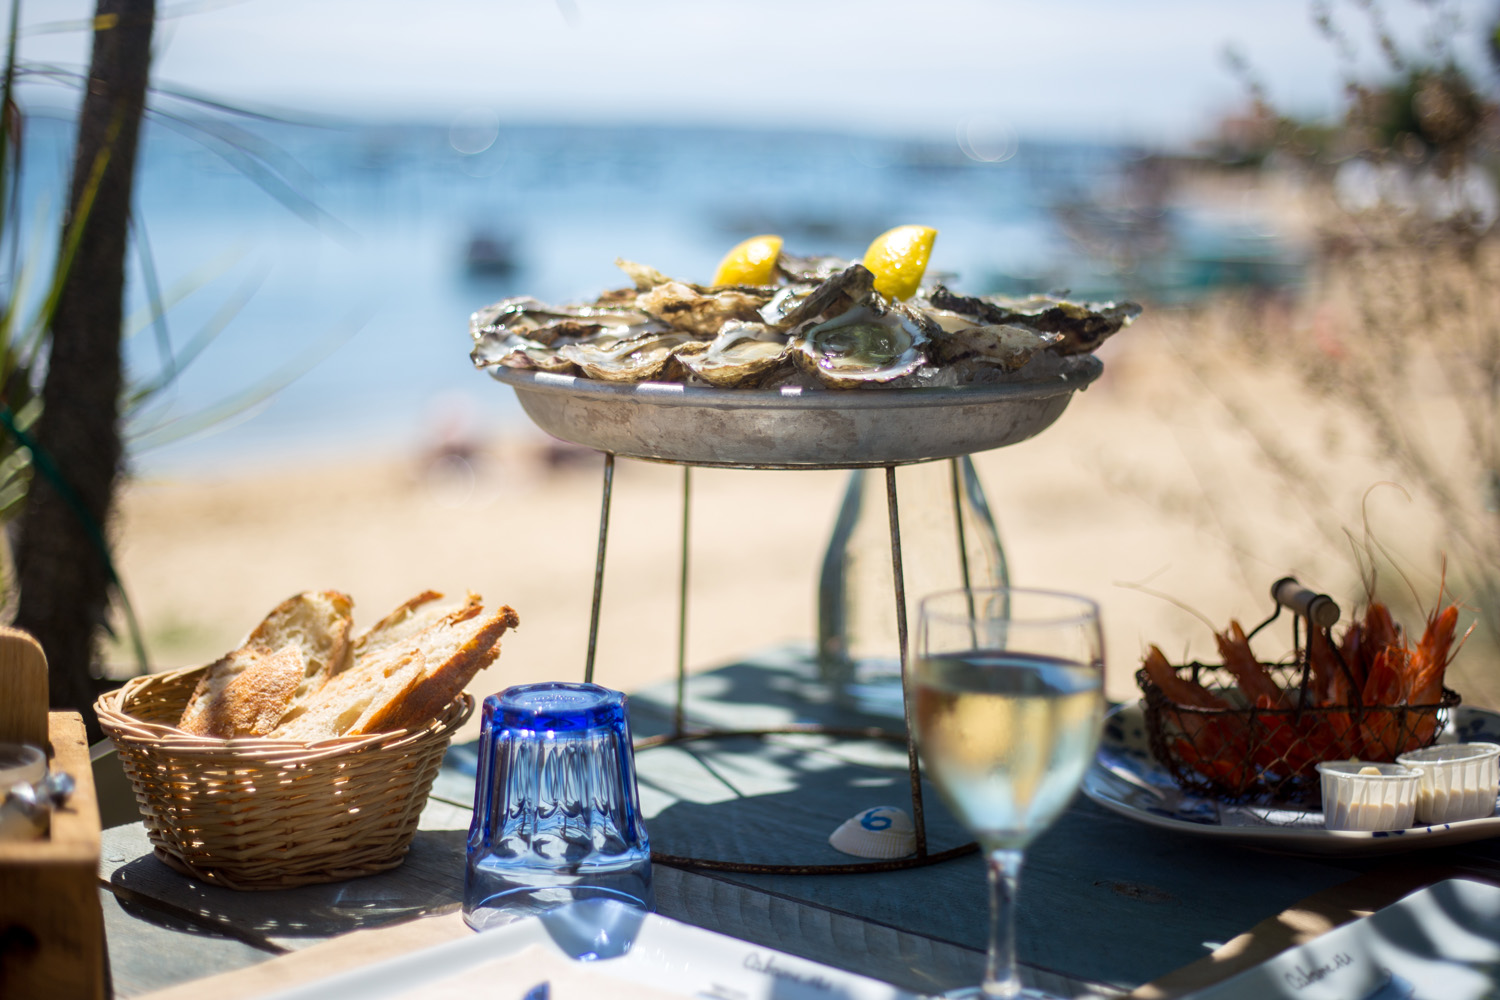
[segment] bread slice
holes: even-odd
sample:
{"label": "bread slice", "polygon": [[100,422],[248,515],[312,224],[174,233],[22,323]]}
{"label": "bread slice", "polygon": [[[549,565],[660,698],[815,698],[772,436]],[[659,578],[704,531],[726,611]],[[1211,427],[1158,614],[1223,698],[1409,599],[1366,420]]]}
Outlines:
{"label": "bread slice", "polygon": [[517,614],[507,606],[486,617],[479,596],[471,594],[457,607],[437,605],[441,596],[428,590],[404,603],[355,642],[360,651],[351,668],[331,679],[269,735],[273,738],[314,742],[346,735],[359,735],[425,726],[462,692],[475,675],[498,656],[500,635],[519,624]]}
{"label": "bread slice", "polygon": [[[280,604],[251,632],[242,646],[210,666],[199,682],[177,725],[193,734],[221,737],[266,735],[288,716],[300,713],[302,704],[332,676],[347,666],[352,656],[352,601],[345,593],[330,591],[298,593]],[[297,683],[285,697],[281,695],[290,675],[288,656],[298,665]],[[239,678],[254,667],[255,672],[247,681]],[[276,666],[261,666],[274,659]]]}
{"label": "bread slice", "polygon": [[415,687],[391,705],[389,710],[371,718],[367,731],[419,727],[437,717],[447,705],[460,695],[477,674],[499,656],[499,640],[506,631],[519,625],[519,617],[511,607],[505,606],[490,614],[474,614],[467,605],[426,629],[416,639],[428,665],[424,675]]}
{"label": "bread slice", "polygon": [[285,722],[270,734],[272,738],[314,742],[380,730],[380,726],[371,726],[372,718],[403,698],[420,682],[425,672],[425,659],[420,649],[410,648],[363,659],[356,666],[329,680],[299,715]]}
{"label": "bread slice", "polygon": [[368,629],[354,641],[353,656],[358,659],[412,646],[420,635],[430,627],[448,618],[456,611],[464,611],[469,618],[482,612],[482,599],[471,591],[461,604],[443,600],[443,594],[429,589],[409,599]]}
{"label": "bread slice", "polygon": [[211,666],[209,674],[230,678],[216,697],[199,701],[197,713],[181,727],[196,734],[227,738],[264,735],[276,727],[291,705],[294,694],[304,679],[304,664],[296,649],[290,646],[271,653],[255,649],[236,650]]}

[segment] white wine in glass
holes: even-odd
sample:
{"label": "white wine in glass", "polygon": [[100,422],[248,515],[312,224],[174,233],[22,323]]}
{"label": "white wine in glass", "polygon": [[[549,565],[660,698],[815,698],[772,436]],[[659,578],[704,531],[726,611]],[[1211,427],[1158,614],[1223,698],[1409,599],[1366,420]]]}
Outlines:
{"label": "white wine in glass", "polygon": [[1015,967],[1013,906],[1023,851],[1031,841],[1053,823],[1071,801],[1096,750],[1104,710],[1102,644],[1097,604],[1086,598],[1068,594],[1013,588],[943,592],[921,601],[912,667],[913,722],[922,764],[952,812],[977,838],[987,857],[991,904],[991,931],[985,980],[974,990],[954,995],[989,998],[1042,997],[1046,995],[1022,988]]}

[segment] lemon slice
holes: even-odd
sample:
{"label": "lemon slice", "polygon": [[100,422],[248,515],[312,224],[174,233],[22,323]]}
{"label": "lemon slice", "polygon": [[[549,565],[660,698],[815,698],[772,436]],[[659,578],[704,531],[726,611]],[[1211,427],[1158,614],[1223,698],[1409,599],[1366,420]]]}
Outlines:
{"label": "lemon slice", "polygon": [[773,235],[760,235],[746,240],[737,245],[726,254],[719,264],[712,281],[712,285],[767,285],[772,284],[783,241],[781,237]]}
{"label": "lemon slice", "polygon": [[903,225],[890,230],[874,239],[867,250],[863,263],[875,276],[874,289],[893,299],[906,299],[915,294],[924,275],[937,233],[933,228],[915,225]]}

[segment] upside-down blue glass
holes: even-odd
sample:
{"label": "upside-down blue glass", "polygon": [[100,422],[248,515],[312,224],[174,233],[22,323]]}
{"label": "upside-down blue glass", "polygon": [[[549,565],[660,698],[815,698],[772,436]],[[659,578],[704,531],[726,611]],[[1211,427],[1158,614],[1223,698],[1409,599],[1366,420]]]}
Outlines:
{"label": "upside-down blue glass", "polygon": [[464,917],[470,926],[480,930],[577,900],[609,898],[646,910],[654,909],[649,842],[640,814],[627,703],[624,694],[592,684],[553,682],[512,687],[484,701],[473,816],[467,842]]}

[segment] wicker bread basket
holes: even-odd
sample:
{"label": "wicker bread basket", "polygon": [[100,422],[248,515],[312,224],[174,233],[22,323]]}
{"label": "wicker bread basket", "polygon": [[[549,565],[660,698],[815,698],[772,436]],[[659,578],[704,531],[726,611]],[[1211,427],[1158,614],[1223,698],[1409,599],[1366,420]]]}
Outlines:
{"label": "wicker bread basket", "polygon": [[206,666],[136,678],[99,698],[95,706],[103,731],[113,739],[138,801],[156,856],[174,869],[216,885],[237,889],[278,889],[368,875],[399,866],[407,850],[453,732],[470,716],[474,700],[467,693],[454,700],[426,728],[333,739],[312,744],[270,739],[222,739],[190,735],[174,727]]}

